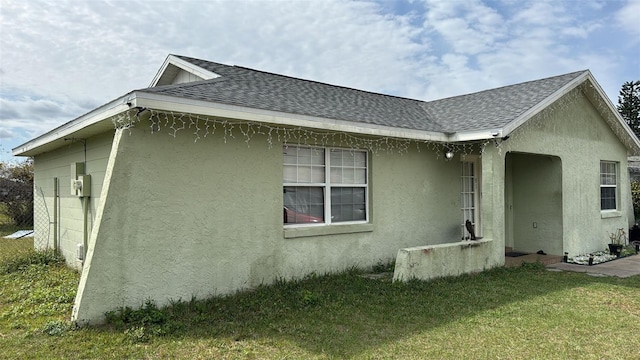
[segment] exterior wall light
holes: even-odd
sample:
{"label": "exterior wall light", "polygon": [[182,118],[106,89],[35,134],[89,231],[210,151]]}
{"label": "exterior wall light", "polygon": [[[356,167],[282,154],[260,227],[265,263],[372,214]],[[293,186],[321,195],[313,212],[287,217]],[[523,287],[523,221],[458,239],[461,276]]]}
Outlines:
{"label": "exterior wall light", "polygon": [[445,153],[445,157],[447,160],[451,160],[454,156],[454,155],[453,151],[449,150],[448,149]]}

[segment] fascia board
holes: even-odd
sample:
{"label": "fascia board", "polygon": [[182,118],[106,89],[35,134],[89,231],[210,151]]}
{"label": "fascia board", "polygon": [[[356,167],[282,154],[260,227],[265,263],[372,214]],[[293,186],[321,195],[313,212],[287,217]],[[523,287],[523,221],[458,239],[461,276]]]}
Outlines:
{"label": "fascia board", "polygon": [[169,65],[173,65],[180,68],[201,78],[207,80],[219,77],[219,75],[215,73],[202,68],[184,60],[173,55],[169,55],[157,73],[149,86],[150,87],[155,87],[160,79],[164,74],[166,70]]}
{"label": "fascia board", "polygon": [[443,133],[396,128],[378,125],[357,123],[341,120],[280,112],[212,102],[163,95],[141,91],[134,93],[132,100],[133,106],[153,109],[161,111],[199,114],[207,116],[234,119],[253,122],[296,127],[301,127],[332,131],[355,133],[367,135],[427,141],[450,142],[450,137]]}
{"label": "fascia board", "polygon": [[129,103],[132,93],[129,93],[89,112],[54,129],[23,144],[18,146],[12,150],[13,156],[24,156],[25,153],[52,142],[66,138],[80,130],[98,123],[118,114],[130,109]]}
{"label": "fascia board", "polygon": [[503,136],[507,136],[524,123],[569,92],[586,80],[590,74],[589,70],[585,72],[540,102],[522,114],[517,118],[506,125],[503,130]]}
{"label": "fascia board", "polygon": [[495,129],[488,129],[475,131],[471,131],[459,132],[451,134],[448,141],[453,142],[466,142],[473,141],[486,140],[498,138],[502,138],[505,130],[497,128]]}

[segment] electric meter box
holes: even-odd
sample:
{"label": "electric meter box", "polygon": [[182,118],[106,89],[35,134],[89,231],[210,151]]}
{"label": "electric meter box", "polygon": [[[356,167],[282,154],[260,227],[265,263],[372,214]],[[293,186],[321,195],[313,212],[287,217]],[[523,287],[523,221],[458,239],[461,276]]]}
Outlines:
{"label": "electric meter box", "polygon": [[70,191],[71,195],[74,196],[85,197],[90,196],[91,184],[91,175],[85,175],[84,163],[81,162],[71,163],[70,172],[70,186],[71,184]]}

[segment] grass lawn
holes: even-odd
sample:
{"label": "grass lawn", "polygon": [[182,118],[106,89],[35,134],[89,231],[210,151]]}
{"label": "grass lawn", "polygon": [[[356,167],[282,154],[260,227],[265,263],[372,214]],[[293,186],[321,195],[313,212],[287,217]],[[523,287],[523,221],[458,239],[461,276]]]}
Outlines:
{"label": "grass lawn", "polygon": [[0,274],[0,358],[56,359],[95,358],[254,359],[639,359],[640,348],[640,275],[625,279],[589,276],[581,273],[549,272],[540,265],[528,265],[518,268],[498,268],[478,274],[425,282],[391,283],[388,277],[381,279],[366,278],[357,270],[331,275],[308,277],[300,281],[281,282],[236,295],[200,301],[192,300],[177,301],[167,309],[158,309],[150,302],[136,310],[124,309],[109,316],[110,324],[98,327],[75,329],[68,324],[79,274],[53,261],[47,265],[36,263],[23,266],[18,270]]}

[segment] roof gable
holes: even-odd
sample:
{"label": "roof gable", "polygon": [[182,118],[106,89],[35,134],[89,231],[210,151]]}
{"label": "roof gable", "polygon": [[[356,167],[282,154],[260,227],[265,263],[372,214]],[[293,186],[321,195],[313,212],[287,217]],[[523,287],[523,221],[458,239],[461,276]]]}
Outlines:
{"label": "roof gable", "polygon": [[204,68],[195,63],[190,61],[186,58],[173,55],[169,55],[152,81],[149,87],[187,83],[189,82],[213,79],[218,77],[219,75],[214,72]]}

